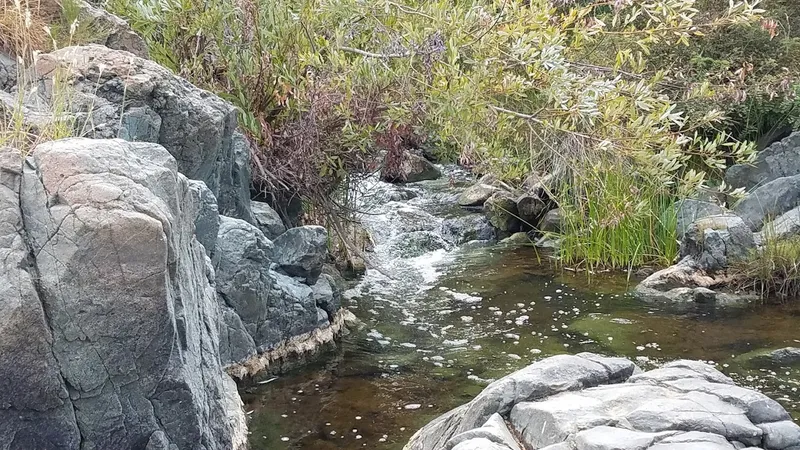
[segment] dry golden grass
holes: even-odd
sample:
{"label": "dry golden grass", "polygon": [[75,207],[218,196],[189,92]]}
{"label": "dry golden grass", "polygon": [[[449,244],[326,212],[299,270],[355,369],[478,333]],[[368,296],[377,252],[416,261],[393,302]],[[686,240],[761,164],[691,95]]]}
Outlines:
{"label": "dry golden grass", "polygon": [[61,12],[61,3],[57,0],[0,0],[0,51],[10,55],[29,59],[34,51],[44,51],[52,48],[52,41],[46,30],[48,26],[59,19]]}

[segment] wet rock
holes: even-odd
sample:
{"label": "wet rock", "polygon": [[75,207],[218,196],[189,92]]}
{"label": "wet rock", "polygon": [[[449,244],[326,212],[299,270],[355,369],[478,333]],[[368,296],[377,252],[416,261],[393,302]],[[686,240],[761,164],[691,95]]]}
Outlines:
{"label": "wet rock", "polygon": [[386,216],[387,220],[391,225],[391,230],[385,230],[394,233],[404,233],[418,231],[431,231],[439,228],[441,220],[431,214],[416,207],[403,205],[404,206],[391,210]]}
{"label": "wet rock", "polygon": [[469,215],[446,219],[442,221],[441,228],[442,237],[449,242],[455,245],[459,245],[473,240],[490,241],[496,239],[496,234],[488,219],[484,215],[478,214],[471,214]]}
{"label": "wet rock", "polygon": [[399,167],[395,170],[390,172],[385,169],[381,172],[381,180],[392,183],[405,182],[410,183],[441,178],[441,171],[433,164],[421,156],[409,153],[406,153]]}
{"label": "wet rock", "polygon": [[274,260],[287,275],[304,278],[306,283],[310,286],[314,285],[322,272],[323,265],[327,256],[327,231],[321,226],[304,226],[289,229],[274,240]]}
{"label": "wet rock", "polygon": [[429,231],[416,231],[399,235],[391,245],[393,254],[403,258],[413,258],[433,251],[450,248],[450,245],[439,234]]}
{"label": "wet rock", "polygon": [[69,101],[76,125],[88,138],[121,138],[131,141],[154,142],[163,146],[176,158],[179,172],[191,179],[202,180],[217,197],[220,213],[251,222],[249,190],[249,145],[242,135],[236,131],[236,108],[218,97],[194,86],[154,62],[134,56],[129,53],[96,45],[64,48],[39,57],[35,69],[40,81],[38,91],[45,96],[51,95],[49,86],[56,67],[63,67],[71,76],[73,92]]}
{"label": "wet rock", "polygon": [[516,435],[525,448],[559,449],[658,450],[731,450],[749,445],[772,449],[785,449],[797,442],[800,428],[788,418],[788,412],[758,392],[736,386],[732,380],[705,363],[690,361],[678,361],[666,364],[661,368],[635,375],[636,367],[626,359],[580,354],[573,356],[558,356],[544,359],[491,384],[472,401],[437,418],[417,432],[406,446],[407,450],[445,449],[466,443],[516,448],[503,440],[504,433],[489,427],[489,422],[502,423],[510,435]]}
{"label": "wet rock", "polygon": [[800,446],[800,426],[791,420],[771,423],[759,424],[759,428],[763,431],[764,435],[763,445],[765,449],[772,450],[783,450],[793,447]]}
{"label": "wet rock", "polygon": [[538,226],[539,231],[549,233],[560,233],[562,229],[563,222],[562,213],[561,209],[557,208],[549,211],[545,214]]}
{"label": "wet rock", "polygon": [[499,191],[493,194],[486,201],[484,205],[484,212],[490,223],[499,230],[505,232],[515,232],[520,230],[521,223],[518,217],[517,205],[513,197],[509,192]]}
{"label": "wet rock", "polygon": [[528,194],[524,194],[516,199],[516,203],[519,217],[526,229],[538,227],[539,223],[544,216],[550,206],[548,203],[537,196]]}
{"label": "wet rock", "polygon": [[264,234],[269,239],[273,240],[287,230],[277,212],[267,204],[262,202],[253,201],[251,204],[251,208],[255,224]]}
{"label": "wet rock", "polygon": [[312,288],[315,304],[325,312],[327,317],[331,322],[340,308],[341,302],[341,293],[340,293],[333,276],[326,274],[322,274],[315,285]]}
{"label": "wet rock", "polygon": [[754,236],[751,230],[739,216],[730,214],[724,215],[707,217],[694,222],[687,228],[684,238],[681,243],[680,253],[682,258],[691,257],[699,269],[706,271],[716,271],[726,268],[734,261],[747,259],[755,249],[755,243]]}
{"label": "wet rock", "polygon": [[641,300],[651,302],[666,302],[674,304],[689,303],[714,303],[722,305],[735,305],[748,303],[759,299],[756,295],[728,293],[721,289],[731,280],[727,277],[720,274],[712,276],[699,267],[691,256],[674,265],[654,273],[637,285],[633,292],[635,296]]}
{"label": "wet rock", "polygon": [[752,164],[743,164],[731,166],[725,173],[725,183],[735,188],[742,187],[749,190],[755,187],[764,185],[779,178],[800,175],[800,133],[793,133],[788,137],[767,147],[758,154],[756,161]]}
{"label": "wet rock", "polygon": [[737,356],[737,360],[745,364],[753,366],[791,366],[800,364],[800,348],[792,347],[784,347],[786,348],[758,350],[750,352]]}
{"label": "wet rock", "polygon": [[4,153],[0,192],[0,253],[6,266],[0,273],[3,323],[0,328],[3,363],[0,417],[0,440],[17,448],[138,448],[148,443],[186,450],[202,442],[206,449],[244,448],[246,439],[245,417],[233,381],[223,372],[219,358],[219,311],[205,250],[195,237],[195,221],[201,205],[196,204],[187,179],[178,173],[176,161],[160,144],[71,139],[38,145],[24,163],[17,153]]}
{"label": "wet rock", "polygon": [[506,238],[500,241],[500,244],[513,245],[521,245],[530,244],[532,241],[528,234],[524,232],[517,232]]}
{"label": "wet rock", "polygon": [[492,185],[479,182],[463,191],[459,196],[457,201],[460,206],[468,207],[473,206],[481,206],[496,192],[500,190],[500,189]]}
{"label": "wet rock", "polygon": [[772,219],[777,218],[800,205],[800,175],[775,179],[757,188],[751,192],[737,204],[733,209],[754,232],[761,229],[764,223]]}
{"label": "wet rock", "polygon": [[693,199],[683,199],[676,203],[677,223],[677,239],[682,240],[686,232],[691,224],[696,221],[710,216],[723,215],[729,212],[726,209],[714,203]]}

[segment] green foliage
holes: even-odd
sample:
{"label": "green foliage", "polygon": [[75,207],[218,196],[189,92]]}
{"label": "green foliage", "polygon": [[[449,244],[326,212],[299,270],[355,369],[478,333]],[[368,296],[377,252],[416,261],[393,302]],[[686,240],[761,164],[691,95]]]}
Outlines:
{"label": "green foliage", "polygon": [[591,175],[595,182],[585,184],[583,192],[568,188],[561,190],[568,193],[559,197],[564,221],[564,233],[559,250],[562,261],[566,264],[585,264],[590,271],[602,266],[627,269],[647,264],[667,265],[672,263],[678,255],[676,236],[677,218],[672,194],[634,175],[628,176],[601,166]]}
{"label": "green foliage", "polygon": [[[693,0],[551,2],[547,0],[306,0],[299,1],[229,0],[109,0],[110,9],[126,18],[149,41],[154,59],[199,85],[220,93],[242,110],[242,123],[261,148],[255,159],[257,181],[277,189],[303,192],[311,202],[335,209],[330,196],[348,175],[369,169],[375,154],[384,149],[391,156],[432,141],[441,155],[512,181],[533,171],[552,174],[568,188],[558,195],[572,211],[572,258],[620,266],[672,259],[675,243],[669,237],[671,219],[661,218],[673,200],[698,188],[724,163],[751,160],[753,147],[727,135],[706,132],[720,126],[723,115],[708,107],[686,119],[674,101],[710,101],[715,95],[709,84],[680,85],[669,70],[654,70],[648,57],[655,49],[687,45],[704,33],[754,22],[760,17],[754,2],[734,1],[715,14],[699,16]],[[612,222],[618,228],[598,233],[600,225]],[[698,65],[720,66],[715,57]]]}

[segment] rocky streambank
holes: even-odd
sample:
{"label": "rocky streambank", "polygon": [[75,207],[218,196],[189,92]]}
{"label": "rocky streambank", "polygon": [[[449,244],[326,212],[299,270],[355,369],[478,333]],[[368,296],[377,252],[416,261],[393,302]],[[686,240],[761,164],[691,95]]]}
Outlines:
{"label": "rocky streambank", "polygon": [[417,432],[406,446],[405,450],[520,450],[524,449],[567,450],[726,450],[745,449],[800,450],[800,428],[777,402],[755,391],[736,386],[732,380],[705,363],[693,361],[675,361],[645,373],[627,359],[583,353],[575,355],[563,355],[546,358],[492,383],[470,402],[439,417]]}
{"label": "rocky streambank", "polygon": [[715,198],[681,200],[677,205],[678,235],[681,260],[675,265],[655,273],[643,281],[635,290],[636,294],[646,300],[664,300],[674,302],[709,302],[730,303],[752,300],[758,296],[736,291],[737,275],[730,270],[735,264],[757,257],[767,249],[795,239],[800,235],[800,133],[794,133],[784,139],[769,146],[760,152],[753,164],[731,166],[725,173],[725,184],[746,191],[743,199],[731,201],[732,209],[720,206]]}
{"label": "rocky streambank", "polygon": [[214,95],[197,88],[158,65],[126,51],[95,45],[67,48],[38,57],[32,75],[4,84],[0,97],[4,111],[23,106],[26,124],[34,132],[45,129],[54,118],[46,107],[52,99],[55,73],[65,74],[71,89],[70,120],[84,137],[41,143],[27,153],[17,147],[0,149],[0,303],[0,442],[5,449],[238,449],[247,447],[247,423],[233,378],[254,375],[274,362],[314,350],[343,330],[351,315],[340,307],[340,276],[328,265],[327,230],[312,226],[293,227],[269,205],[250,201],[250,144],[237,129],[236,108]]}

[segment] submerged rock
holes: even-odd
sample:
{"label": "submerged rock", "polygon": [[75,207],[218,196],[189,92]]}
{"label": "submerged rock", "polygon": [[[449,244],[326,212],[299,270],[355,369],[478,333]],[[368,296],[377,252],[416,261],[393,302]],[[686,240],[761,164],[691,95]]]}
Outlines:
{"label": "submerged rock", "polygon": [[318,226],[303,226],[289,229],[274,241],[275,261],[283,272],[289,275],[304,278],[306,283],[310,286],[315,284],[320,275],[327,256],[327,243],[328,236],[325,228]]}
{"label": "submerged rock", "polygon": [[484,208],[484,212],[490,223],[499,230],[505,232],[515,232],[520,230],[521,223],[518,217],[517,205],[511,193],[503,191],[497,191],[485,201]]}
{"label": "submerged rock", "polygon": [[454,245],[459,245],[473,240],[490,241],[496,239],[496,233],[490,222],[484,215],[478,214],[467,215],[443,220],[441,226],[441,234],[443,238]]}
{"label": "submerged rock", "polygon": [[428,231],[416,231],[401,234],[397,236],[391,246],[393,254],[403,258],[413,258],[433,251],[450,248],[450,245],[441,236],[434,232]]}
{"label": "submerged rock", "polygon": [[648,372],[642,372],[628,360],[584,353],[576,355],[563,355],[547,358],[492,383],[472,401],[441,416],[418,431],[406,445],[405,450],[427,450],[452,448],[518,450],[533,448],[553,450],[616,449],[620,450],[733,449],[745,446],[768,449],[793,449],[800,433],[800,426],[792,422],[788,412],[773,400],[758,392],[736,386],[733,381],[709,365],[692,361],[677,361]]}
{"label": "submerged rock", "polygon": [[180,174],[175,160],[160,144],[70,139],[38,145],[25,163],[12,150],[0,153],[0,231],[0,293],[3,322],[0,326],[0,351],[6,364],[1,364],[0,407],[0,441],[17,448],[138,448],[149,442],[156,448],[192,449],[202,442],[205,449],[245,448],[246,439],[245,419],[235,386],[220,366],[218,325],[220,316],[212,284],[213,275],[203,246],[195,239],[195,221],[202,206],[195,202],[188,180]]}

